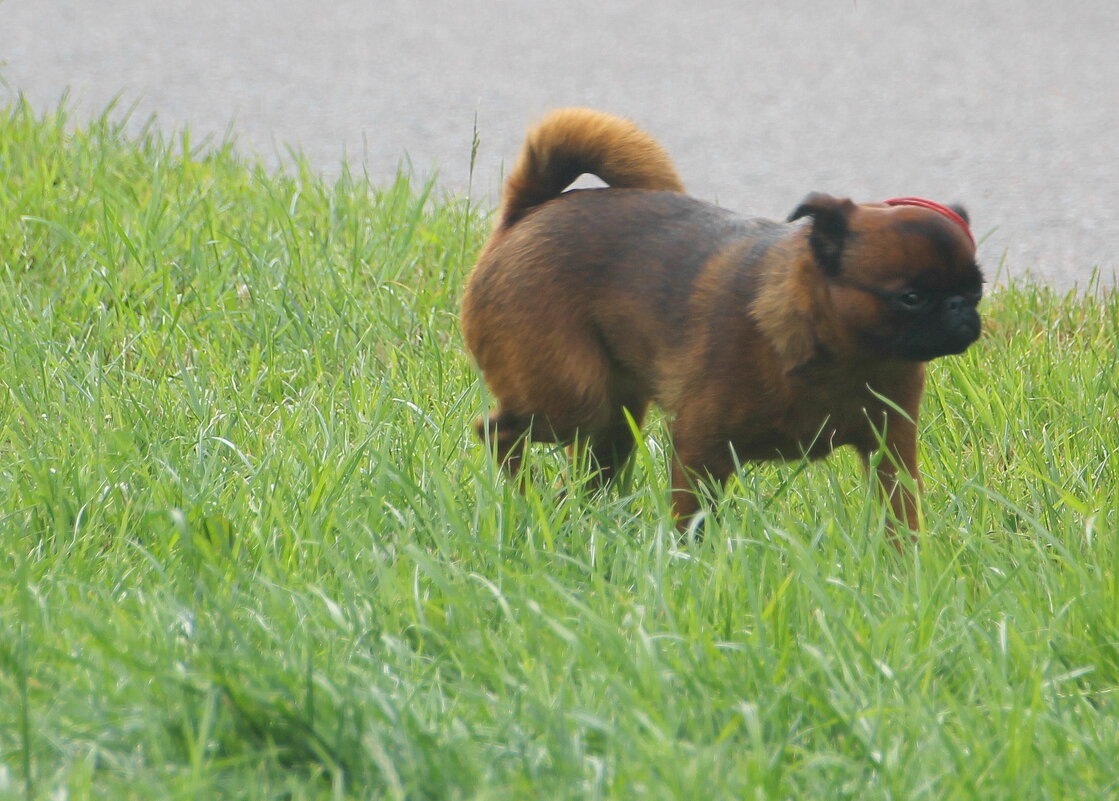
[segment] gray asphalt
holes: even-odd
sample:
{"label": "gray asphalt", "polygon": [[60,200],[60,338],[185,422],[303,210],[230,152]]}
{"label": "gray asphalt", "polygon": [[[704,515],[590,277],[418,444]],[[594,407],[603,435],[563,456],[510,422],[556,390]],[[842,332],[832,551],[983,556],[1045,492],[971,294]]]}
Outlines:
{"label": "gray asphalt", "polygon": [[277,164],[291,145],[329,175],[344,159],[387,181],[404,158],[421,174],[435,169],[448,192],[463,192],[470,184],[470,153],[475,119],[480,142],[472,189],[482,202],[492,202],[526,125],[549,108],[583,104],[630,116],[664,141],[693,194],[749,214],[784,216],[812,189],[867,200],[914,194],[968,205],[981,244],[980,257],[992,279],[1032,275],[1060,288],[1086,285],[1097,268],[1110,285],[1119,267],[1119,5],[1112,0],[936,0],[737,0],[682,3],[669,0],[569,0],[565,2],[432,0],[313,3],[294,0],[198,0],[179,4],[146,0],[0,0],[0,101],[24,94],[36,108],[51,109],[67,89],[76,120],[97,114],[118,94],[138,123],[153,114],[167,132],[189,125],[194,137],[234,135],[240,148]]}

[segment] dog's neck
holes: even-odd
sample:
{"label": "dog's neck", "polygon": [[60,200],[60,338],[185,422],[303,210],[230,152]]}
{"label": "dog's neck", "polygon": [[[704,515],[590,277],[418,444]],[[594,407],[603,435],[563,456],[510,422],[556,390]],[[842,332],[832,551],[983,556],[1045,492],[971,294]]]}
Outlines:
{"label": "dog's neck", "polygon": [[751,307],[751,314],[761,332],[773,348],[787,374],[821,356],[820,341],[832,341],[826,329],[831,326],[832,315],[825,282],[817,275],[807,275],[820,272],[803,235],[795,235],[781,245],[784,252],[767,262],[778,267],[762,273],[757,294]]}

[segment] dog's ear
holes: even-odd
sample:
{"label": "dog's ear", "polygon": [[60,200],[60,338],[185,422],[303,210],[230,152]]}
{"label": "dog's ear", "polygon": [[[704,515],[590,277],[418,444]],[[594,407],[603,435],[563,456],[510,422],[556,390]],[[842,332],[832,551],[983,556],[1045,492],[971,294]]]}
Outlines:
{"label": "dog's ear", "polygon": [[787,221],[791,222],[807,216],[812,218],[812,225],[809,237],[810,246],[820,268],[826,275],[837,275],[840,269],[840,258],[849,230],[849,219],[856,209],[856,205],[849,199],[839,199],[823,193],[812,192],[789,216]]}
{"label": "dog's ear", "polygon": [[948,208],[950,209],[958,215],[969,225],[971,224],[970,216],[964,206],[957,204],[949,204]]}

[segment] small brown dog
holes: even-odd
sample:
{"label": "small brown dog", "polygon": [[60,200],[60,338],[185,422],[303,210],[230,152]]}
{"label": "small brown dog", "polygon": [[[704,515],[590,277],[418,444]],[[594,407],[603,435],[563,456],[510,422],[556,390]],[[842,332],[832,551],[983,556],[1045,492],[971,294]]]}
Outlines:
{"label": "small brown dog", "polygon": [[[902,469],[918,482],[916,426],[927,360],[964,351],[979,335],[978,303],[983,283],[965,213],[913,197],[866,205],[813,192],[785,221],[746,219],[685,195],[670,158],[656,141],[626,121],[589,109],[554,111],[531,131],[507,183],[495,228],[468,281],[461,315],[465,338],[499,404],[477,427],[510,474],[516,474],[527,441],[585,443],[606,480],[624,464],[636,443],[626,413],[639,425],[651,401],[672,415],[674,512],[683,527],[699,507],[696,481],[724,482],[739,460],[821,458],[840,445],[852,445],[869,465],[871,455],[886,445],[876,470],[899,522],[914,530],[918,524],[917,501],[898,477]],[[599,176],[610,189],[562,191],[583,172]]]}

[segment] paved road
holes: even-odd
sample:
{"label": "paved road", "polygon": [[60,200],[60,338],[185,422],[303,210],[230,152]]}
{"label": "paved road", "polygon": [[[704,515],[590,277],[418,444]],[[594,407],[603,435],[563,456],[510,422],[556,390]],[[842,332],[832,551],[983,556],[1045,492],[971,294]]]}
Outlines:
{"label": "paved road", "polygon": [[375,179],[387,179],[406,154],[420,173],[437,167],[442,185],[459,192],[468,185],[472,130],[476,118],[480,140],[474,191],[491,199],[529,121],[551,107],[578,103],[630,115],[667,144],[693,194],[748,213],[783,216],[811,189],[868,200],[906,193],[968,204],[983,243],[980,255],[991,276],[1034,274],[1061,288],[1084,284],[1097,266],[1112,282],[1119,265],[1119,5],[1112,0],[788,0],[569,0],[547,3],[536,0],[334,0],[196,0],[184,4],[146,0],[0,0],[0,102],[22,91],[37,108],[50,108],[68,87],[76,117],[97,113],[117,94],[169,131],[188,124],[196,135],[234,133],[241,148],[274,161],[292,144],[328,173],[345,158],[361,163]]}

